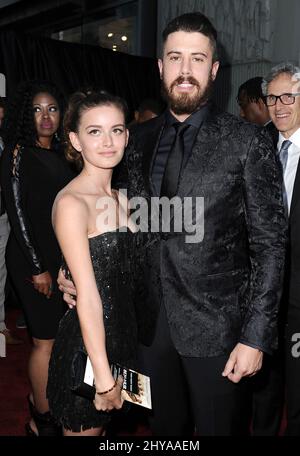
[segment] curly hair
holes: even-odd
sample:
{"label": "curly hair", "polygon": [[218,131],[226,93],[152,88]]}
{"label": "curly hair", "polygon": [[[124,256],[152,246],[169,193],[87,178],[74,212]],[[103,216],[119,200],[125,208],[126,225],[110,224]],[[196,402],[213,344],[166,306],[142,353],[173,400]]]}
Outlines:
{"label": "curly hair", "polygon": [[103,90],[95,91],[87,89],[89,90],[75,92],[70,98],[65,114],[63,123],[64,129],[64,138],[66,143],[65,154],[67,160],[75,164],[77,169],[81,169],[83,165],[82,155],[72,145],[69,139],[69,133],[74,132],[78,133],[81,117],[85,111],[95,107],[104,106],[109,106],[113,105],[123,113],[126,120],[128,112],[127,103],[121,98]]}
{"label": "curly hair", "polygon": [[[14,98],[9,106],[5,117],[3,129],[3,135],[5,144],[14,146],[17,144],[24,146],[30,146],[35,145],[38,139],[34,120],[33,101],[34,97],[39,93],[48,93],[55,99],[58,104],[62,120],[65,103],[64,98],[57,87],[52,82],[46,81],[30,80],[19,85]],[[57,134],[61,139],[63,135],[62,125],[61,121]]]}

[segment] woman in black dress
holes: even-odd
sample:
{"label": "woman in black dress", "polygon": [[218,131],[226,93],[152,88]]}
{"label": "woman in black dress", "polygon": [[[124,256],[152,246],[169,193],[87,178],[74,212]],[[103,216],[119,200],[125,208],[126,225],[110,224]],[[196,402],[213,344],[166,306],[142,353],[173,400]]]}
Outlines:
{"label": "woman in black dress", "polygon": [[6,251],[7,267],[27,320],[27,326],[33,341],[28,370],[32,393],[28,398],[32,417],[26,428],[28,434],[50,435],[57,433],[50,416],[46,392],[49,359],[60,320],[66,310],[56,283],[57,274],[61,263],[61,254],[51,225],[51,210],[56,195],[74,176],[65,158],[59,142],[60,127],[63,107],[62,98],[55,86],[46,82],[35,82],[31,81],[23,84],[18,91],[14,102],[8,112],[4,133],[6,147],[3,156],[1,167],[1,184],[11,228],[11,232]]}
{"label": "woman in black dress", "polygon": [[[68,268],[73,278],[77,291],[77,305],[68,311],[61,320],[50,361],[48,388],[47,389],[51,413],[64,428],[64,435],[100,435],[109,419],[108,411],[121,408],[123,400],[121,393],[122,379],[115,381],[110,370],[110,362],[118,363],[127,367],[132,367],[136,357],[137,343],[137,329],[133,293],[134,262],[133,258],[135,238],[132,221],[128,217],[127,198],[111,188],[111,180],[114,167],[121,161],[128,138],[128,131],[125,125],[125,110],[123,102],[118,98],[106,93],[75,94],[65,117],[65,128],[71,142],[68,149],[70,159],[83,162],[83,168],[80,174],[59,193],[53,206],[53,225]],[[88,354],[93,368],[96,390],[94,401],[78,396],[71,390],[74,366],[73,359],[80,350]]]}

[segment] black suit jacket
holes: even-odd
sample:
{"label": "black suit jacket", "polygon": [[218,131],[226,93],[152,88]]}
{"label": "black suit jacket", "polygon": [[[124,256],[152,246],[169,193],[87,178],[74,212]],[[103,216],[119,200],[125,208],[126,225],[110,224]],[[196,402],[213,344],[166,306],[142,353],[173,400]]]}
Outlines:
{"label": "black suit jacket", "polygon": [[270,123],[269,121],[265,127],[264,127],[270,135],[275,149],[276,149],[278,141],[279,135],[279,133],[274,124],[271,120]]}
{"label": "black suit jacket", "polygon": [[296,175],[293,190],[290,212],[289,219],[289,232],[290,230],[289,242],[287,272],[287,279],[289,287],[289,296],[290,305],[298,307],[300,310],[300,164],[298,163]]}
{"label": "black suit jacket", "polygon": [[[178,191],[179,196],[204,197],[204,239],[198,243],[186,243],[185,233],[171,234],[150,233],[143,235],[148,239],[143,266],[144,294],[139,300],[137,308],[140,326],[140,340],[149,346],[153,339],[159,307],[163,300],[166,309],[172,339],[178,352],[183,356],[202,357],[218,356],[229,352],[238,341],[270,353],[277,346],[277,314],[282,285],[286,240],[287,225],[282,202],[281,181],[270,138],[264,131],[227,113],[213,112],[199,130],[187,164],[182,174]],[[128,197],[144,197],[149,203],[154,191],[151,179],[151,169],[164,124],[164,115],[138,126],[133,133],[125,158],[121,182],[128,187]]]}

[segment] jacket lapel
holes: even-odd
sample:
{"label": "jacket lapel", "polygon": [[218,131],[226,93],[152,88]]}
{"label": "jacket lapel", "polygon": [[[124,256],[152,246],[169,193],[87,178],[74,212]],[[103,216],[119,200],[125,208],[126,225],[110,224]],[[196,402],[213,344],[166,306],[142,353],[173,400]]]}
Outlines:
{"label": "jacket lapel", "polygon": [[292,201],[291,199],[290,217],[296,205],[299,202],[300,198],[300,161],[299,159],[298,163],[295,180],[293,188]]}
{"label": "jacket lapel", "polygon": [[165,123],[165,116],[160,116],[155,126],[150,132],[143,135],[142,151],[142,170],[144,181],[145,189],[148,194],[152,195],[156,194],[152,181],[151,177],[154,160],[156,156],[158,146]]}
{"label": "jacket lapel", "polygon": [[218,146],[220,138],[220,132],[218,118],[216,114],[213,111],[211,114],[202,125],[197,134],[190,157],[183,172],[179,183],[178,196],[182,198],[190,194],[197,181],[198,184],[209,165],[210,159],[214,158],[213,152]]}

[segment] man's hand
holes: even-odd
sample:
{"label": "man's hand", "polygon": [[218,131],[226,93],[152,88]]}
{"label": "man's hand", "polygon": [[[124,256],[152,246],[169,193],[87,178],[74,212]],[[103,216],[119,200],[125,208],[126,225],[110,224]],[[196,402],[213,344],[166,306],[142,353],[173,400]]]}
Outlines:
{"label": "man's hand", "polygon": [[59,284],[59,288],[63,293],[63,297],[66,303],[68,304],[69,308],[73,308],[76,304],[76,300],[75,298],[77,293],[74,285],[73,282],[65,278],[63,271],[60,268],[57,280],[58,286]]}
{"label": "man's hand", "polygon": [[253,348],[244,344],[238,343],[231,353],[229,358],[226,364],[222,375],[230,380],[235,383],[238,383],[242,377],[255,375],[262,367],[263,353],[258,349]]}
{"label": "man's hand", "polygon": [[52,279],[50,274],[47,270],[46,272],[36,275],[32,275],[32,282],[35,289],[36,290],[40,293],[44,294],[48,299],[51,297],[52,291]]}

